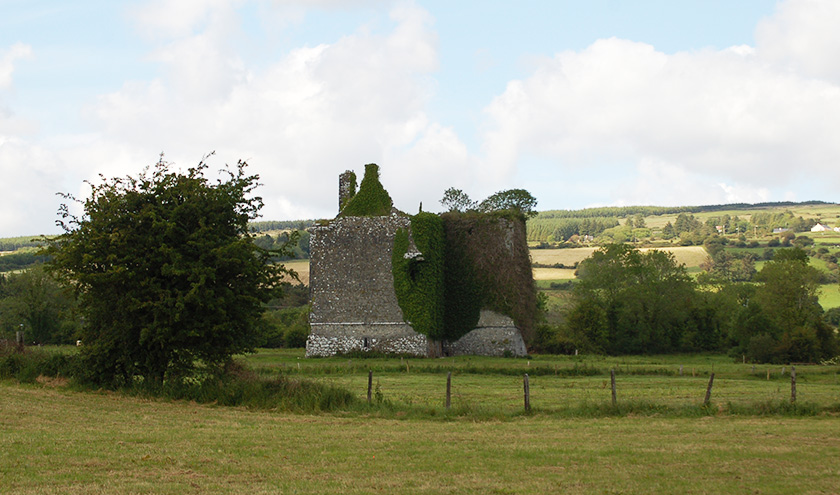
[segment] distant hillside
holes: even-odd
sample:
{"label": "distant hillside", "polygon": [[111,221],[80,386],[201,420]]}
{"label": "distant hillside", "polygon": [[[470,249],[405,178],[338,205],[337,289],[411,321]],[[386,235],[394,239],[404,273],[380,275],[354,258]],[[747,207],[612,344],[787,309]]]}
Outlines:
{"label": "distant hillside", "polygon": [[726,235],[751,233],[755,236],[772,234],[774,229],[786,229],[796,232],[806,231],[818,222],[832,222],[833,227],[840,219],[840,205],[819,201],[800,202],[772,202],[752,204],[741,203],[717,205],[668,207],[647,206],[609,207],[589,208],[578,210],[553,210],[541,212],[528,222],[528,242],[546,243],[637,242],[668,241],[679,237],[685,245],[699,244],[715,233]]}
{"label": "distant hillside", "polygon": [[733,210],[749,210],[773,208],[786,208],[804,206],[834,205],[823,201],[807,201],[805,202],[771,202],[751,204],[743,203],[738,203],[719,205],[691,206],[673,206],[669,207],[651,206],[603,207],[597,207],[574,210],[550,210],[539,212],[535,218],[621,218],[641,214],[646,217],[670,214],[689,213],[714,212]]}

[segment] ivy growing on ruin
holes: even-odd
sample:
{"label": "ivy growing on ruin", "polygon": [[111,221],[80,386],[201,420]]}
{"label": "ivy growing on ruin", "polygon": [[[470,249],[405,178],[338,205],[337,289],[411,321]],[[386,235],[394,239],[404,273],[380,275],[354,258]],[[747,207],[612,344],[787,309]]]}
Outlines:
{"label": "ivy growing on ruin", "polygon": [[[447,338],[444,332],[444,259],[445,249],[443,223],[441,218],[435,214],[422,212],[411,217],[411,233],[404,229],[398,230],[395,237],[392,259],[394,286],[398,302],[405,318],[417,332],[423,334],[432,339],[441,340]],[[416,257],[410,255],[411,239],[414,243]]]}
{"label": "ivy growing on ruin", "polygon": [[531,338],[536,316],[536,294],[524,232],[525,226],[523,215],[502,211],[489,213],[464,213],[450,212],[442,215],[446,240],[445,283],[445,333],[449,339],[458,339],[475,327],[478,322],[481,309],[488,309],[511,317],[527,342]]}
{"label": "ivy growing on ruin", "polygon": [[359,188],[358,192],[347,201],[340,213],[339,216],[386,216],[390,215],[393,207],[393,202],[390,196],[382,185],[379,179],[379,167],[375,164],[367,164],[365,167],[365,173]]}

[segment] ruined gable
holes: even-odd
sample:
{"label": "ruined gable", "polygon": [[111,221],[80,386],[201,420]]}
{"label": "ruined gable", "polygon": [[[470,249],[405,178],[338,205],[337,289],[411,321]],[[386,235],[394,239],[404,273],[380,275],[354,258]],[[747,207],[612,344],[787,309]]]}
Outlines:
{"label": "ruined gable", "polygon": [[311,310],[311,332],[307,342],[307,356],[324,356],[355,351],[365,351],[430,356],[449,354],[524,355],[526,350],[518,325],[529,330],[536,306],[533,282],[524,231],[524,220],[516,216],[473,214],[466,216],[444,216],[427,213],[409,216],[394,209],[391,199],[379,181],[378,167],[370,163],[357,193],[350,184],[352,171],[342,174],[339,185],[341,211],[336,219],[312,229],[310,270]]}

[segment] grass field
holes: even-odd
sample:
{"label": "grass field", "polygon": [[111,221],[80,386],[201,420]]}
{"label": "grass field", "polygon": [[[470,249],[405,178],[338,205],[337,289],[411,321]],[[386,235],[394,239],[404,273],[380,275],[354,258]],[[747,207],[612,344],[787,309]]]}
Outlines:
{"label": "grass field", "polygon": [[[620,493],[629,494],[666,493],[835,493],[840,482],[840,420],[834,412],[805,416],[731,414],[727,404],[747,399],[786,400],[790,380],[775,366],[768,381],[765,367],[753,368],[720,356],[602,357],[537,356],[530,359],[475,358],[413,359],[303,359],[300,350],[264,350],[246,360],[267,375],[279,372],[345,385],[361,398],[365,395],[367,372],[371,368],[384,402],[394,404],[392,409],[358,409],[347,413],[304,415],[132,398],[112,393],[73,392],[65,388],[0,382],[0,492],[16,494],[67,493],[500,493]],[[649,401],[697,412],[683,415],[654,410],[616,415],[576,416],[562,413],[564,408],[609,403],[608,374],[607,369],[617,369],[618,403]],[[839,367],[799,367],[800,400],[836,404],[840,391],[836,375]],[[531,372],[532,414],[522,414],[522,372]],[[442,408],[446,370],[453,371],[453,414]],[[699,408],[711,370],[716,376],[711,409]],[[553,375],[576,366],[599,370],[592,376]]]}
{"label": "grass field", "polygon": [[[335,358],[303,359],[299,350],[264,350],[247,358],[248,364],[268,374],[279,373],[310,378],[346,388],[360,399],[366,398],[368,370],[373,372],[383,398],[400,407],[409,406],[438,407],[443,405],[446,373],[452,371],[453,403],[467,410],[485,415],[494,413],[513,414],[522,408],[522,376],[528,372],[533,405],[546,414],[573,415],[589,406],[610,402],[609,371],[615,369],[619,399],[631,402],[649,403],[677,410],[702,403],[711,372],[716,374],[712,402],[726,407],[745,406],[760,402],[785,401],[790,398],[790,367],[736,363],[729,357],[715,355],[684,355],[648,357],[566,356],[534,356],[529,359],[510,359],[473,356],[435,359],[357,359]],[[840,403],[840,366],[798,366],[797,371],[797,400],[825,407]]]}
{"label": "grass field", "polygon": [[153,402],[102,394],[73,393],[1,383],[0,487],[9,494],[140,493],[499,493],[687,493],[834,493],[840,480],[836,460],[840,454],[840,429],[836,418],[755,418],[707,417],[695,419],[639,418],[573,419],[560,421],[539,416],[503,421],[476,422],[467,420],[427,421],[330,416],[302,416],[178,403]]}
{"label": "grass field", "polygon": [[298,275],[301,282],[305,285],[309,285],[309,275],[310,271],[309,267],[310,265],[308,259],[302,259],[298,260],[291,260],[283,261],[282,263],[286,268],[291,269],[296,271]]}

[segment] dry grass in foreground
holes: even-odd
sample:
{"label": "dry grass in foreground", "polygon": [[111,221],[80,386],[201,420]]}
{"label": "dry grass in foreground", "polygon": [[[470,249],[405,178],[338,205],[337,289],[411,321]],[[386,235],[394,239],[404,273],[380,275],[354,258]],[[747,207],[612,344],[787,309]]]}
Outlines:
{"label": "dry grass in foreground", "polygon": [[836,459],[840,456],[840,423],[835,417],[797,418],[748,418],[714,417],[672,419],[654,418],[559,419],[540,416],[481,422],[459,419],[448,421],[381,419],[365,417],[311,416],[142,400],[111,394],[80,393],[0,382],[0,483],[3,493],[23,494],[34,493],[415,493],[834,493],[840,480]]}

